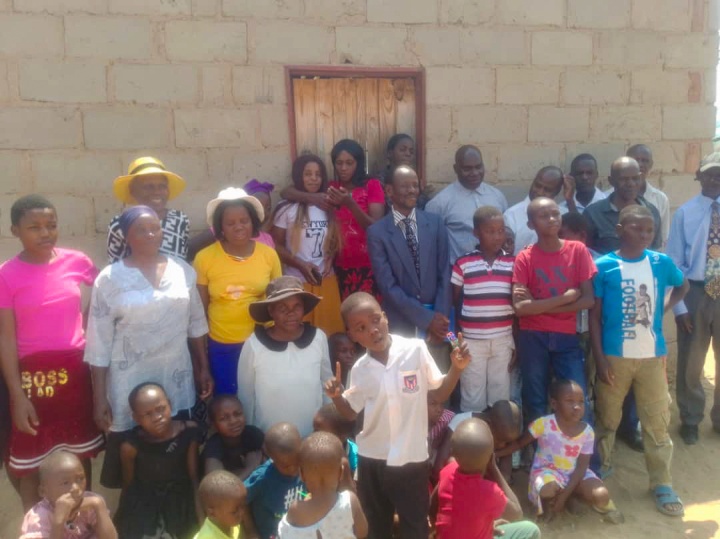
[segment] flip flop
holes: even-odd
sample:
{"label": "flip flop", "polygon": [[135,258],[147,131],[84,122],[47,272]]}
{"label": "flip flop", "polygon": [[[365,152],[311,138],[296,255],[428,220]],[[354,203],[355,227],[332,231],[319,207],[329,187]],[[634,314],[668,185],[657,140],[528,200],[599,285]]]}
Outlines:
{"label": "flip flop", "polygon": [[624,515],[619,511],[611,499],[606,506],[602,507],[591,505],[592,509],[603,516],[603,521],[605,521],[614,524],[622,524],[625,520]]}
{"label": "flip flop", "polygon": [[[682,502],[673,489],[667,485],[659,485],[653,489],[653,493],[655,500],[656,507],[659,512],[668,516],[679,517],[684,516],[684,507]],[[680,504],[680,509],[676,510],[667,509],[665,506],[669,504]]]}

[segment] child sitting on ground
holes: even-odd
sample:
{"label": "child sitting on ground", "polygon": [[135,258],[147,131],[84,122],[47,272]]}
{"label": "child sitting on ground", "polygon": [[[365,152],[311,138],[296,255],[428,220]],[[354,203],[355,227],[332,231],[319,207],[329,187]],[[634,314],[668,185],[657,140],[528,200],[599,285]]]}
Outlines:
{"label": "child sitting on ground", "polygon": [[200,483],[198,490],[198,497],[206,516],[203,526],[193,539],[240,539],[242,534],[240,524],[245,516],[247,492],[243,483],[236,475],[224,470],[215,470],[206,475]]}
{"label": "child sitting on ground", "polygon": [[529,425],[528,430],[517,443],[516,448],[523,447],[537,440],[537,447],[529,479],[529,497],[539,515],[550,509],[550,517],[562,512],[572,495],[579,497],[612,523],[619,523],[625,519],[616,508],[604,484],[588,466],[594,449],[594,433],[592,427],[583,421],[585,410],[585,397],[581,386],[573,380],[560,379],[553,382],[550,389],[550,402],[553,414],[538,418]]}
{"label": "child sitting on ground", "polygon": [[440,471],[447,463],[450,457],[450,439],[452,432],[449,426],[455,415],[452,411],[445,408],[444,403],[437,398],[433,392],[428,393],[428,441],[429,461],[431,470],[430,477],[430,484],[434,487],[437,483]]}
{"label": "child sitting on ground", "polygon": [[251,512],[247,515],[248,527],[257,529],[260,539],[269,539],[277,535],[278,523],[289,508],[292,502],[302,497],[303,487],[299,474],[299,458],[301,438],[297,428],[290,423],[279,423],[271,427],[265,434],[264,451],[271,458],[253,472],[245,482],[247,490],[247,502]]}
{"label": "child sitting on ground", "polygon": [[347,385],[347,377],[358,358],[356,347],[349,338],[346,333],[335,333],[328,338],[328,342],[331,367],[333,370],[337,362],[340,362],[342,369],[342,381],[343,385]]}
{"label": "child sitting on ground", "polygon": [[242,480],[246,479],[263,461],[262,447],[264,440],[264,433],[259,429],[251,425],[246,425],[246,420],[241,402],[234,395],[219,395],[214,398],[209,407],[208,412],[210,421],[216,431],[207,441],[201,455],[204,475],[216,470],[227,470],[235,474]]}
{"label": "child sitting on ground", "polygon": [[340,440],[329,432],[315,432],[303,441],[300,451],[300,474],[309,495],[304,499],[293,502],[288,511],[279,524],[278,531],[279,539],[315,539],[319,537],[326,539],[336,539],[365,538],[368,532],[368,524],[357,496],[349,490],[338,491],[342,473],[344,453]]}
{"label": "child sitting on ground", "polygon": [[471,418],[461,422],[452,436],[452,456],[456,459],[442,470],[439,483],[432,496],[430,518],[435,524],[438,539],[456,539],[463,538],[492,539],[496,520],[501,519],[511,522],[497,525],[498,533],[516,539],[540,539],[540,531],[534,523],[526,521],[512,522],[521,519],[523,514],[518,499],[498,469],[493,456],[494,441],[489,426],[481,419]]}
{"label": "child sitting on ground", "polygon": [[522,434],[522,423],[520,409],[516,403],[508,400],[500,400],[484,412],[469,412],[457,414],[449,424],[450,431],[455,431],[461,422],[472,417],[481,419],[489,425],[493,436],[495,456],[498,466],[506,480],[510,481],[512,465],[513,442],[519,439]]}
{"label": "child sitting on ground", "polygon": [[343,445],[345,455],[343,463],[344,467],[344,473],[341,482],[341,487],[356,491],[355,481],[358,462],[358,451],[357,446],[354,441],[349,438],[354,434],[355,422],[346,420],[338,411],[333,403],[329,403],[322,406],[317,412],[313,420],[313,430],[316,432],[328,432],[338,437]]}
{"label": "child sitting on ground", "polygon": [[443,377],[423,340],[390,335],[386,316],[376,299],[367,293],[359,292],[350,295],[342,304],[341,313],[350,338],[367,349],[367,353],[354,365],[350,377],[350,387],[344,391],[339,367],[335,377],[325,384],[326,392],[345,419],[352,420],[364,409],[363,429],[357,438],[359,454],[358,493],[368,519],[371,538],[391,538],[395,510],[399,517],[400,536],[404,538],[426,538],[428,534],[427,514],[429,503],[428,481],[429,477],[427,442],[428,417],[427,393],[434,390],[439,401],[446,401],[471,358],[461,334],[451,355],[452,364],[448,373]]}
{"label": "child sitting on ground", "polygon": [[461,400],[460,407],[462,411],[481,412],[498,400],[510,399],[510,365],[514,354],[512,284],[514,257],[502,249],[506,237],[503,216],[499,209],[493,206],[484,206],[477,209],[473,216],[473,233],[479,242],[476,249],[459,257],[453,266],[451,278],[455,311],[460,314],[459,324],[472,356],[471,362],[463,372],[460,386]]}
{"label": "child sitting on ground", "polygon": [[83,467],[77,456],[65,451],[57,450],[44,459],[39,468],[39,492],[43,499],[34,506],[25,516],[21,529],[20,539],[117,539],[117,534],[104,499],[99,495],[86,491],[86,479]]}

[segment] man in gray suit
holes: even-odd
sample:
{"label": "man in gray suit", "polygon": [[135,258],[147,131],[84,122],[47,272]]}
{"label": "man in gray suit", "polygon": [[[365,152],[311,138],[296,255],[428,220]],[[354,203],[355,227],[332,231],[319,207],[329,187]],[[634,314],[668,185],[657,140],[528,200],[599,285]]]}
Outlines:
{"label": "man in gray suit", "polygon": [[449,315],[451,300],[450,275],[451,269],[448,257],[448,237],[446,227],[439,216],[416,209],[416,205],[419,194],[419,183],[417,175],[413,169],[407,166],[398,166],[387,179],[386,191],[393,210],[367,229],[368,249],[376,282],[382,297],[382,306],[387,316],[391,332],[408,337],[426,337],[432,354],[441,370],[446,371],[449,367],[448,345],[443,341],[449,329]]}

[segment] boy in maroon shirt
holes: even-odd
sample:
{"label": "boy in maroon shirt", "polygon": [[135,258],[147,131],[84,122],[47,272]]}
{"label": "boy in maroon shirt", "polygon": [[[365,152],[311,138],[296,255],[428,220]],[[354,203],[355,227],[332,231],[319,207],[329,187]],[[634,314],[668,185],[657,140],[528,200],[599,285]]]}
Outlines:
{"label": "boy in maroon shirt", "polygon": [[522,395],[526,424],[547,413],[547,395],[552,376],[572,380],[582,387],[585,394],[587,387],[584,371],[584,357],[576,331],[576,311],[592,308],[594,301],[592,279],[597,270],[588,249],[580,242],[560,239],[558,235],[561,225],[561,215],[558,205],[549,198],[535,198],[528,207],[528,225],[538,233],[538,242],[517,254],[513,274],[513,306],[519,319],[518,352],[522,376],[523,391]]}

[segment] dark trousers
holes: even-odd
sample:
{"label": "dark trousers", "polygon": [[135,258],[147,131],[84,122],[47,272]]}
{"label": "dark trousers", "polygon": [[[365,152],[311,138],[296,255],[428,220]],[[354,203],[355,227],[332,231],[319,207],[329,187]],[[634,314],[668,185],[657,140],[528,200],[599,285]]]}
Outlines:
{"label": "dark trousers", "polygon": [[522,377],[522,397],[525,423],[530,423],[548,412],[548,391],[552,378],[574,380],[582,389],[586,396],[585,421],[591,423],[590,407],[587,400],[587,388],[583,354],[577,334],[568,334],[553,332],[544,332],[532,330],[520,330],[518,337],[518,357],[520,362]]}
{"label": "dark trousers", "polygon": [[678,349],[676,393],[681,422],[685,425],[698,426],[704,417],[706,396],[702,383],[706,355],[712,339],[715,362],[716,382],[714,396],[714,404],[711,411],[711,419],[715,428],[720,428],[720,384],[717,377],[720,373],[720,299],[714,300],[705,293],[702,283],[691,282],[691,286],[684,300],[691,318],[693,329],[691,335],[678,327]]}
{"label": "dark trousers", "polygon": [[427,462],[411,463],[400,466],[388,466],[385,460],[372,459],[360,456],[358,467],[358,495],[368,521],[369,527],[368,539],[392,539],[394,513],[397,512],[399,519],[400,539],[427,539],[429,532],[427,517],[429,506],[429,467]]}

